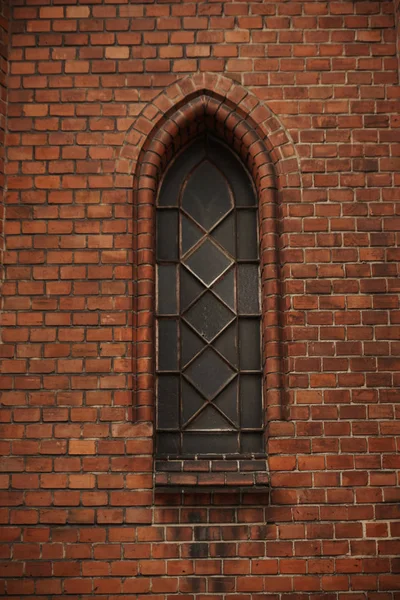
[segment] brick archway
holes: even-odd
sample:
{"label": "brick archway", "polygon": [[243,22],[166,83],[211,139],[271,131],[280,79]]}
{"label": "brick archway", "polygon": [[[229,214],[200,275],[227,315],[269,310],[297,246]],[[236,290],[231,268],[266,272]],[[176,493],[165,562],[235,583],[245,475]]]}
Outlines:
{"label": "brick archway", "polygon": [[[134,359],[136,379],[135,394],[136,419],[142,421],[154,421],[154,366],[153,315],[155,288],[154,232],[155,199],[161,175],[178,150],[203,131],[210,131],[235,150],[252,176],[259,198],[263,312],[263,339],[264,371],[266,405],[271,415],[278,418],[282,402],[283,378],[284,374],[280,320],[279,233],[278,197],[286,188],[299,187],[298,165],[293,147],[273,115],[252,96],[226,78],[205,76],[197,80],[198,88],[194,87],[192,80],[184,80],[181,85],[175,84],[146,108],[129,134],[121,155],[120,165],[127,169],[135,168],[134,194],[135,222],[135,274],[136,288],[134,321],[135,335]],[[204,89],[205,84],[211,85],[213,81],[215,85],[212,92]],[[218,94],[223,88],[225,96]]]}
{"label": "brick archway", "polygon": [[141,162],[141,156],[156,133],[173,113],[195,98],[204,95],[223,103],[228,109],[234,109],[238,116],[246,121],[265,145],[275,169],[277,180],[277,188],[280,192],[286,188],[298,188],[300,184],[300,170],[299,161],[294,144],[284,126],[266,105],[242,85],[223,75],[206,73],[197,74],[185,77],[169,86],[144,107],[127,133],[116,164],[116,173],[122,175],[138,175],[138,166]]}

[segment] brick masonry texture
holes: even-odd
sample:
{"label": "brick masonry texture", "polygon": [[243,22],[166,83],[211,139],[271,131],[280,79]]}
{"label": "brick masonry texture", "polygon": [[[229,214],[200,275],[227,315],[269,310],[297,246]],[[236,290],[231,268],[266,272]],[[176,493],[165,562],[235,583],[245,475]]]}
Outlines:
{"label": "brick masonry texture", "polygon": [[4,161],[5,155],[4,148],[6,123],[7,103],[7,90],[6,79],[8,71],[8,53],[9,39],[8,35],[9,23],[9,13],[7,5],[3,2],[0,2],[0,279],[3,280],[3,261],[4,239],[3,235],[4,211]]}
{"label": "brick masonry texture", "polygon": [[[400,176],[399,0],[214,2],[95,0],[78,4],[73,0],[14,0],[10,7],[2,0],[0,8],[0,189],[0,250],[2,259],[0,463],[0,597],[51,600],[62,595],[72,599],[167,599],[179,594],[184,600],[253,600],[400,600],[399,452],[400,326],[399,290]],[[241,483],[254,479],[249,464],[215,462],[193,466],[183,462],[178,473],[157,473],[165,482],[232,481],[230,486],[201,491],[155,488],[153,468],[153,352],[151,319],[154,296],[154,193],[163,170],[178,148],[203,129],[210,129],[233,146],[253,175],[260,197],[263,289],[268,487],[241,489]]]}

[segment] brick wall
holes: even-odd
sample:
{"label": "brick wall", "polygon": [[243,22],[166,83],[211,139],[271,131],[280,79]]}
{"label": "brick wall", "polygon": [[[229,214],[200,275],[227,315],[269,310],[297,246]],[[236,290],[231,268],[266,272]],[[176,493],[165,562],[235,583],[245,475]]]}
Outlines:
{"label": "brick wall", "polygon": [[397,54],[399,66],[399,74],[400,72],[400,2],[399,0],[395,0],[395,8],[396,30],[396,36],[397,38],[396,42],[397,50]]}
{"label": "brick wall", "polygon": [[[73,598],[162,598],[173,595],[249,600],[254,594],[278,600],[398,600],[400,594],[398,448],[400,321],[399,298],[399,97],[395,1],[132,2],[65,4],[14,0],[11,18],[10,75],[8,89],[7,178],[2,329],[0,521],[2,533],[0,592],[2,596],[47,599],[64,594]],[[266,135],[276,175],[281,275],[285,393],[267,405],[270,485],[267,491],[209,490],[199,494],[153,489],[152,423],[134,420],[133,386],[137,373],[148,382],[151,365],[132,351],[149,343],[149,328],[137,328],[132,315],[136,261],[132,231],[141,232],[133,190],[147,141],[170,113],[201,93],[222,99]],[[142,313],[151,299],[151,286],[136,308]],[[151,246],[146,254],[151,275]]]}
{"label": "brick wall", "polygon": [[3,261],[4,239],[3,234],[4,208],[4,154],[4,139],[6,126],[7,100],[7,93],[6,78],[8,71],[8,52],[9,36],[8,32],[9,24],[9,13],[7,4],[1,1],[0,6],[0,281],[3,277],[3,273],[2,269]]}

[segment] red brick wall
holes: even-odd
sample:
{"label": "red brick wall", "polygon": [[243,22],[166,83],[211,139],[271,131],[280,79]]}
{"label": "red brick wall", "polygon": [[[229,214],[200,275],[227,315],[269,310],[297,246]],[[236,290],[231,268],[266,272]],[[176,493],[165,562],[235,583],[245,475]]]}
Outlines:
{"label": "red brick wall", "polygon": [[[187,598],[265,595],[272,599],[391,600],[399,599],[399,540],[398,433],[400,326],[399,293],[399,94],[394,1],[179,2],[40,4],[14,0],[8,97],[7,180],[2,329],[2,379],[0,509],[2,534],[0,595],[49,599],[64,594],[77,598],[150,596],[156,600],[179,593]],[[278,186],[285,378],[285,395],[267,407],[270,492],[181,493],[153,491],[152,430],[150,422],[133,423],[133,382],[137,372],[148,373],[146,360],[133,369],[132,342],[148,343],[148,327],[133,333],[133,251],[134,207],[134,169],[153,127],[178,105],[202,90],[226,101],[262,131],[268,131],[254,116],[272,114],[285,142],[276,139],[269,145]],[[299,166],[293,177],[280,166],[287,159]],[[213,73],[203,79],[193,73]]]}
{"label": "red brick wall", "polygon": [[396,43],[397,49],[397,54],[399,66],[399,75],[400,73],[400,0],[396,0],[394,1],[395,7],[396,31],[397,37]]}
{"label": "red brick wall", "polygon": [[4,240],[3,233],[4,211],[4,185],[5,181],[4,174],[4,160],[5,156],[4,147],[4,140],[6,125],[7,101],[7,90],[6,79],[8,71],[9,19],[9,12],[7,3],[2,1],[0,4],[0,281],[3,277],[3,269],[2,271],[3,260]]}

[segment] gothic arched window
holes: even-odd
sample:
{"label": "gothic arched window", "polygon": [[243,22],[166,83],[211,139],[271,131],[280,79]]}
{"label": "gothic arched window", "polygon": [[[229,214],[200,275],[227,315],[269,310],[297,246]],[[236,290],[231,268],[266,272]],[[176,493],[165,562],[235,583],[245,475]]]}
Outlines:
{"label": "gothic arched window", "polygon": [[156,453],[158,457],[239,456],[264,454],[263,426],[261,326],[257,197],[251,180],[241,163],[230,150],[210,136],[204,135],[180,153],[165,174],[158,193],[156,215],[156,254],[157,272],[156,315],[156,393],[157,415]]}

